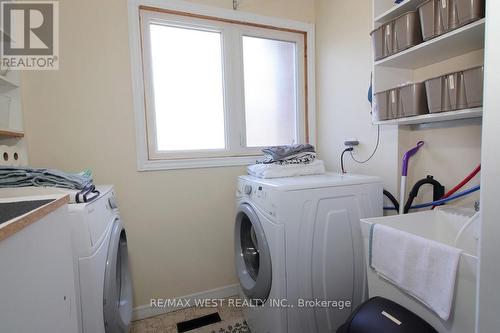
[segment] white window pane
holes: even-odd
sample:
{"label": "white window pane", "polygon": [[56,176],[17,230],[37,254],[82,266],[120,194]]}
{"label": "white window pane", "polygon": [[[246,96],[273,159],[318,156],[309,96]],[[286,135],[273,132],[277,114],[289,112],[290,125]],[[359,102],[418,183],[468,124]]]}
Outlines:
{"label": "white window pane", "polygon": [[297,106],[296,85],[296,66],[295,43],[275,40],[243,36],[245,109],[246,131],[246,142],[248,147],[255,147],[290,144],[296,142],[296,110]]}
{"label": "white window pane", "polygon": [[223,93],[223,76],[221,42],[221,33],[182,28],[154,24],[150,24],[151,36],[152,61],[157,137],[157,150],[162,151],[225,149],[225,135]]}

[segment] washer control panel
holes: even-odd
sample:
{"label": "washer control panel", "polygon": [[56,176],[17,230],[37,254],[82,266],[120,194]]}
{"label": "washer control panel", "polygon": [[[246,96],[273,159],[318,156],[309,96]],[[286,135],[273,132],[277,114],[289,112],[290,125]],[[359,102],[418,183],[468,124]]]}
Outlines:
{"label": "washer control panel", "polygon": [[237,198],[248,198],[256,205],[267,213],[272,216],[276,215],[275,211],[275,207],[273,203],[272,196],[273,192],[261,185],[257,184],[250,183],[243,180],[239,180],[236,194]]}
{"label": "washer control panel", "polygon": [[244,184],[244,194],[249,196],[251,195],[253,190],[251,185],[250,184],[246,184],[245,186]]}

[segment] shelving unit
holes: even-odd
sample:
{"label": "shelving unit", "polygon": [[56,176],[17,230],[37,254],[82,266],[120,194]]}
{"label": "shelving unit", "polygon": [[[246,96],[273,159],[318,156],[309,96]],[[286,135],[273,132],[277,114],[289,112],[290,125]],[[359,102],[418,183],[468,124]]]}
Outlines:
{"label": "shelving unit", "polygon": [[477,50],[484,48],[485,24],[485,19],[482,19],[438,37],[396,54],[375,62],[375,66],[381,66],[402,68],[409,69],[416,69]]}
{"label": "shelving unit", "polygon": [[20,131],[11,130],[7,129],[1,129],[0,127],[0,138],[23,138],[24,136],[24,132]]}
{"label": "shelving unit", "polygon": [[471,109],[468,109],[453,111],[429,114],[411,117],[408,117],[376,122],[373,124],[380,125],[413,125],[424,124],[447,121],[466,119],[478,118],[482,117],[482,108],[475,108]]}
{"label": "shelving unit", "polygon": [[[483,54],[486,20],[483,18],[425,42],[381,60],[373,62],[373,94],[414,82],[422,82],[428,79],[449,73],[483,65],[484,63]],[[395,119],[373,123],[379,125],[391,125],[396,126],[413,125],[482,117],[482,108],[476,108]],[[396,5],[393,0],[373,0],[374,15],[373,20],[373,29],[378,28],[381,24],[386,23],[407,12],[415,10],[427,0],[406,0]]]}

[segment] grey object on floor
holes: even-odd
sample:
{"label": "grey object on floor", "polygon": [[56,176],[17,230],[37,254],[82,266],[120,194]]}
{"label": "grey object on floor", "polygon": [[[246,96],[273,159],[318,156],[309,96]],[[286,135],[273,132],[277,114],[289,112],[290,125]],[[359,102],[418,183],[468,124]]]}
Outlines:
{"label": "grey object on floor", "polygon": [[5,187],[14,187],[37,186],[41,187],[46,186],[53,187],[57,187],[76,190],[82,190],[92,185],[93,180],[89,171],[85,171],[77,174],[67,173],[59,170],[38,168],[12,167],[0,167],[0,188]]}
{"label": "grey object on floor", "polygon": [[305,152],[315,152],[314,146],[307,144],[298,144],[294,145],[275,146],[262,149],[262,152],[267,155],[270,155],[275,161],[282,160],[290,156]]}
{"label": "grey object on floor", "polygon": [[251,333],[251,332],[245,320],[242,323],[238,322],[232,325],[229,325],[225,328],[220,328],[216,331],[217,330],[212,330],[211,333]]}
{"label": "grey object on floor", "polygon": [[23,201],[14,202],[0,203],[0,224],[4,223],[10,220],[23,215],[31,211],[47,204],[55,200],[56,199],[49,199],[45,200]]}

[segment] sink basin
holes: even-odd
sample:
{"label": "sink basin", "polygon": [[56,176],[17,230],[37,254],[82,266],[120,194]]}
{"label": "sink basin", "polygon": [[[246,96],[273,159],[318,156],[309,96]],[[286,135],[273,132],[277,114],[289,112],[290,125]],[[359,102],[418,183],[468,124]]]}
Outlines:
{"label": "sink basin", "polygon": [[0,202],[0,225],[13,219],[23,215],[29,212],[47,204],[55,200],[56,199],[47,199],[43,200],[34,200],[24,201],[4,202]]}
{"label": "sink basin", "polygon": [[28,213],[57,199],[64,194],[62,191],[56,188],[30,186],[29,187],[9,188],[0,188],[0,227],[5,225],[4,223]]}
{"label": "sink basin", "polygon": [[438,208],[432,211],[425,211],[417,213],[370,219],[366,220],[369,224],[378,223],[391,227],[454,247],[459,248],[467,254],[477,256],[479,237],[479,225],[478,221],[474,221],[457,239],[459,232],[475,213],[473,210],[454,208]]}
{"label": "sink basin", "polygon": [[368,256],[369,237],[371,225],[375,223],[391,227],[460,249],[462,253],[460,257],[455,289],[455,293],[451,316],[448,321],[444,321],[436,314],[422,303],[379,275],[367,265],[368,291],[370,297],[381,296],[388,298],[403,306],[421,317],[433,326],[439,333],[470,333],[475,331],[476,285],[477,280],[479,232],[480,219],[475,219],[470,223],[471,217],[476,213],[472,210],[444,207],[430,211],[426,211],[403,215],[399,215],[361,220],[361,228],[364,240],[365,254],[365,261]]}

